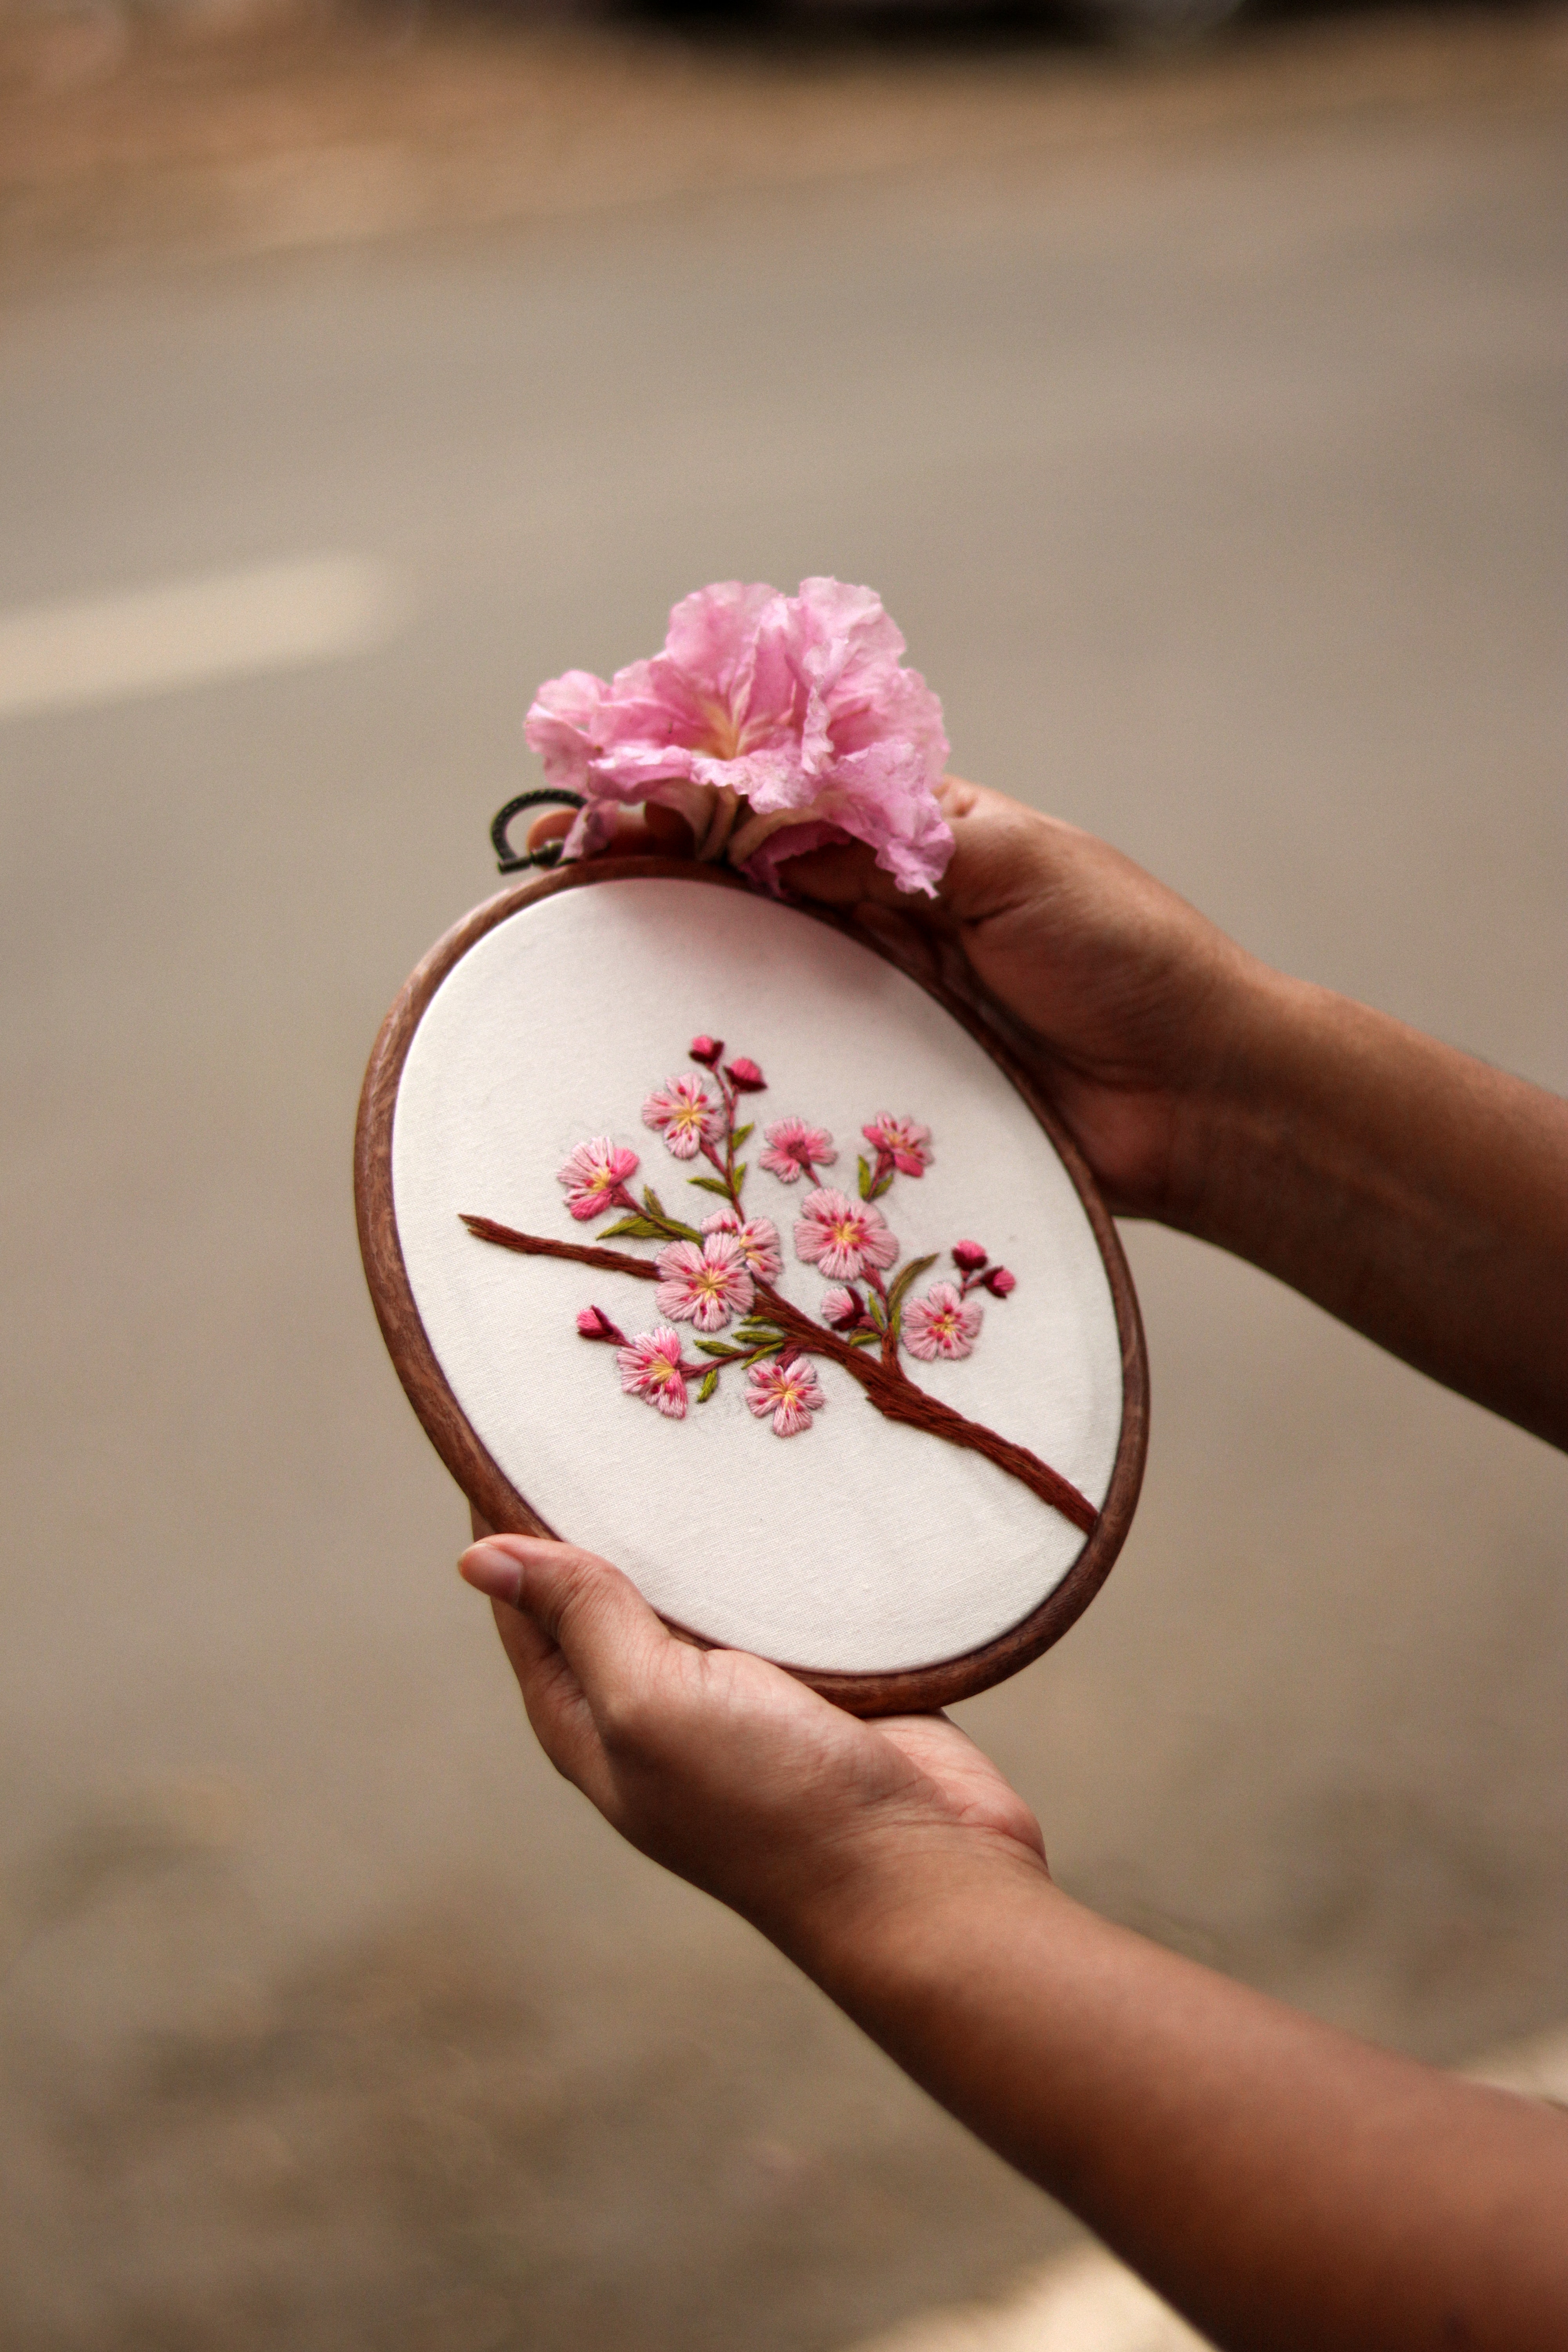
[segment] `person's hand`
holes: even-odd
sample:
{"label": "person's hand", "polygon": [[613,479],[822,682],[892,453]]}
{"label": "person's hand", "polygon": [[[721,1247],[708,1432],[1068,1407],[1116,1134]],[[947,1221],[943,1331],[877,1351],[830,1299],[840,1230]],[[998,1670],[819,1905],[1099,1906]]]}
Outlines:
{"label": "person's hand", "polygon": [[[935,901],[900,892],[859,845],[817,851],[784,868],[791,892],[847,913],[963,994],[1003,1012],[1009,1041],[1037,1076],[1078,1142],[1114,1210],[1189,1223],[1192,1201],[1209,1172],[1209,1108],[1236,1076],[1246,1013],[1262,969],[1185,902],[1102,841],[992,792],[949,777],[940,794],[956,845]],[[690,834],[675,813],[657,807],[621,814],[605,855],[689,855]],[[535,845],[563,834],[572,817],[561,812],[538,820],[530,837]]]}
{"label": "person's hand", "polygon": [[865,1723],[841,1711],[781,1669],[742,1652],[701,1649],[673,1635],[616,1568],[564,1544],[515,1536],[488,1536],[458,1563],[466,1580],[488,1595],[531,1725],[551,1761],[640,1851],[729,1905],[797,1957],[813,1946],[827,1912],[915,1902],[934,1872],[947,1885],[970,1864],[1047,1876],[1043,1843],[1035,1817],[973,1743],[943,1717],[903,1717]]}

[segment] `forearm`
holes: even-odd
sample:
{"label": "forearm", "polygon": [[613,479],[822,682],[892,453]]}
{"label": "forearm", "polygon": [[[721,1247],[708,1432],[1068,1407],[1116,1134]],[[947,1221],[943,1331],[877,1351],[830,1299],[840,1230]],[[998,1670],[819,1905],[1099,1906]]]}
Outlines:
{"label": "forearm", "polygon": [[1220,1078],[1185,1122],[1169,1220],[1251,1260],[1417,1368],[1558,1444],[1568,1445],[1568,1103],[1331,992],[1258,970],[1247,985]]}
{"label": "forearm", "polygon": [[1568,2339],[1568,2122],[1544,2108],[1458,2083],[1364,2045],[1150,1945],[1082,1910],[1023,1862],[928,1877],[904,1870],[885,1899],[874,1888],[796,1942],[796,1957],[902,2067],[1002,2155],[1065,2203],[1221,2346],[1279,2352],[1463,2345],[1544,2352]]}

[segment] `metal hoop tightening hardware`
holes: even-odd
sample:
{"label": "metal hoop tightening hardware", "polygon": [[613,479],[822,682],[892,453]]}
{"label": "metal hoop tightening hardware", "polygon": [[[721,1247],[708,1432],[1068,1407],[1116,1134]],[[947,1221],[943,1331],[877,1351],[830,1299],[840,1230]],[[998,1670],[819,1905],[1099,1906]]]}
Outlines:
{"label": "metal hoop tightening hardware", "polygon": [[580,810],[584,804],[584,796],[570,792],[543,788],[524,793],[509,801],[495,816],[490,826],[490,839],[498,860],[498,870],[504,875],[536,867],[550,868],[559,864],[563,845],[559,840],[546,843],[536,852],[518,854],[511,849],[508,836],[511,823],[523,810],[542,805],[563,805]]}

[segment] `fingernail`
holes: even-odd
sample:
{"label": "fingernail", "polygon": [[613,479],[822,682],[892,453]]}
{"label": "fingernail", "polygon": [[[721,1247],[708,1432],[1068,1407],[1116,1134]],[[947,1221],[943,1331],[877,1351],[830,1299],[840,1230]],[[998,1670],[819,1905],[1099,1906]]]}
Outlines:
{"label": "fingernail", "polygon": [[470,1548],[458,1562],[459,1575],[473,1588],[492,1598],[516,1605],[521,1588],[521,1569],[513,1556],[492,1543],[482,1542]]}

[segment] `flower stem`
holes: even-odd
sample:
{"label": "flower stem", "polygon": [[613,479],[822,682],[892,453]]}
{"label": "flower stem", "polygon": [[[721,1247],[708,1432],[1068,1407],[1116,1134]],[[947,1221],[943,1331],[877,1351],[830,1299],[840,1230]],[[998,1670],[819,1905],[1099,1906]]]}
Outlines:
{"label": "flower stem", "polygon": [[[912,1382],[899,1365],[878,1361],[810,1318],[757,1276],[753,1288],[770,1320],[796,1343],[799,1351],[826,1358],[841,1366],[885,1418],[927,1431],[963,1449],[976,1452],[1024,1485],[1087,1535],[1094,1532],[1100,1514],[1074,1485],[1025,1447],[963,1416]],[[523,1255],[560,1258],[652,1281],[659,1279],[657,1265],[626,1253],[529,1234],[484,1217],[464,1214],[460,1220],[478,1239]]]}

